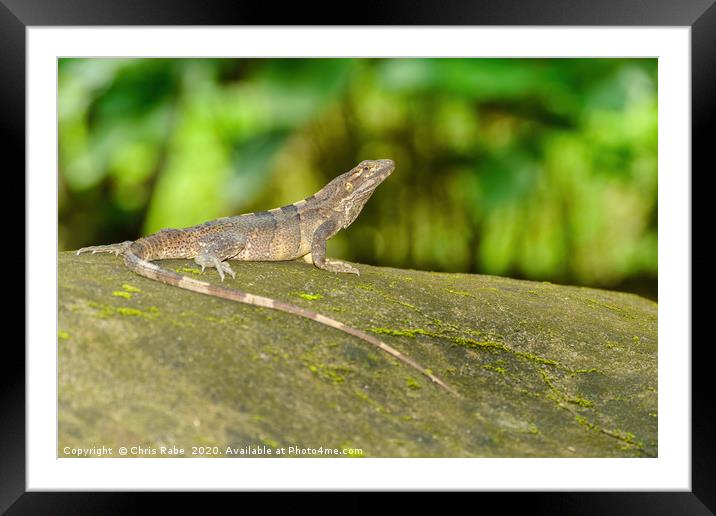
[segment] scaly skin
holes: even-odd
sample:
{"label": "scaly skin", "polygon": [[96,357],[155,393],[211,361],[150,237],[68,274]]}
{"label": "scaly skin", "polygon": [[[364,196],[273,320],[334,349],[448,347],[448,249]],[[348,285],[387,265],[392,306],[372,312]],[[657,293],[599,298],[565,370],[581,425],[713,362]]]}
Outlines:
{"label": "scaly skin", "polygon": [[388,353],[413,368],[453,394],[458,393],[436,376],[410,358],[371,335],[318,313],[291,304],[217,285],[180,275],[162,268],[151,261],[165,259],[193,259],[203,270],[207,267],[216,268],[223,282],[226,274],[236,277],[227,260],[248,261],[278,261],[302,258],[326,271],[359,274],[358,270],[349,264],[326,258],[326,241],[353,222],[378,185],[394,171],[393,160],[362,161],[351,170],[334,179],[314,195],[292,204],[267,211],[222,218],[184,229],[165,229],[147,237],[115,244],[82,248],[76,252],[110,252],[123,255],[126,266],[139,275],[188,290],[252,305],[270,308],[305,317],[355,336]]}

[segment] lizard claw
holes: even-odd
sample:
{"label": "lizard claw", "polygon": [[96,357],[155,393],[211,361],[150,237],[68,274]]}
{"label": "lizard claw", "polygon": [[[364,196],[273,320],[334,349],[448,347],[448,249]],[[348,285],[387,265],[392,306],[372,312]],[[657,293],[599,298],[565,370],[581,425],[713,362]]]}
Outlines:
{"label": "lizard claw", "polygon": [[235,278],[235,273],[227,262],[222,262],[219,257],[207,252],[203,252],[193,259],[201,268],[202,274],[206,267],[211,267],[216,268],[222,282],[225,278],[225,273],[229,274],[233,278]]}
{"label": "lizard claw", "polygon": [[227,272],[230,276],[231,274],[232,279],[235,279],[236,274],[232,269],[228,262],[221,262],[221,267],[226,274]]}
{"label": "lizard claw", "polygon": [[353,274],[360,275],[359,270],[347,263],[337,260],[326,259],[324,266],[320,267],[331,272],[340,273],[348,273]]}
{"label": "lizard claw", "polygon": [[224,271],[222,265],[222,264],[217,257],[212,257],[212,261],[214,266],[219,274],[222,282],[223,282],[225,278]]}

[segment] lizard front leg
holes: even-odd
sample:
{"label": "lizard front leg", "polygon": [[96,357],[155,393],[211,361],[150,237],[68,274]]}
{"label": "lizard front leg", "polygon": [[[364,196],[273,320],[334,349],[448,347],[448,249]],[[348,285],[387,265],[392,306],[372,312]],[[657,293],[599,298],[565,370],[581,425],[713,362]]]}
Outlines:
{"label": "lizard front leg", "polygon": [[201,249],[194,260],[201,268],[203,273],[205,267],[212,267],[216,268],[222,282],[225,277],[224,272],[235,278],[235,273],[230,266],[225,260],[235,256],[245,247],[246,240],[244,235],[231,234],[227,234],[219,237],[213,236],[210,242],[199,242]]}
{"label": "lizard front leg", "polygon": [[341,261],[326,258],[326,243],[328,238],[334,234],[338,224],[332,220],[328,220],[319,227],[314,234],[312,244],[310,256],[314,265],[320,269],[338,273],[350,273],[358,275],[360,274],[359,270],[347,263]]}

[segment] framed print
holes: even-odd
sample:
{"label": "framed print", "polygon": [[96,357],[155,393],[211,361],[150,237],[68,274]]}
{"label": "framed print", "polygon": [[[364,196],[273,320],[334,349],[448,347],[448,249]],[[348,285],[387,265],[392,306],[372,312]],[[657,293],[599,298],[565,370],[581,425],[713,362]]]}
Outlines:
{"label": "framed print", "polygon": [[187,4],[149,11],[132,4],[121,10],[102,2],[87,6],[2,1],[4,137],[26,172],[26,352],[6,379],[7,426],[3,430],[3,509],[19,512],[77,502],[57,491],[90,491],[84,511],[100,512],[121,502],[107,491],[405,490],[551,492],[530,494],[539,508],[584,505],[587,512],[609,512],[611,504],[666,514],[680,507],[697,513],[714,509],[709,389],[698,388],[708,362],[691,343],[691,166],[703,167],[708,119],[712,113],[715,8],[706,1],[679,6],[614,2],[611,9],[547,1],[515,13],[509,3],[474,9],[448,5],[438,13],[382,6],[345,24],[279,26],[289,10],[270,18],[219,5],[210,13]]}

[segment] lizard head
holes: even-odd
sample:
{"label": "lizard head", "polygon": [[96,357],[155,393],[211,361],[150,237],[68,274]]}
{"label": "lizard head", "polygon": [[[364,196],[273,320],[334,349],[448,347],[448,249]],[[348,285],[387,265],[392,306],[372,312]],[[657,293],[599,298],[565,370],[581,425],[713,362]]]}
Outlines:
{"label": "lizard head", "polygon": [[325,188],[332,194],[332,202],[334,210],[342,213],[342,227],[345,228],[353,222],[377,187],[393,172],[395,165],[393,161],[389,159],[367,160],[360,163],[354,168],[331,181]]}
{"label": "lizard head", "polygon": [[384,180],[393,172],[395,165],[393,161],[389,159],[383,159],[381,160],[367,160],[363,161],[351,170],[338,178],[343,180],[341,181],[346,197],[359,198],[368,192],[372,193],[379,184]]}

